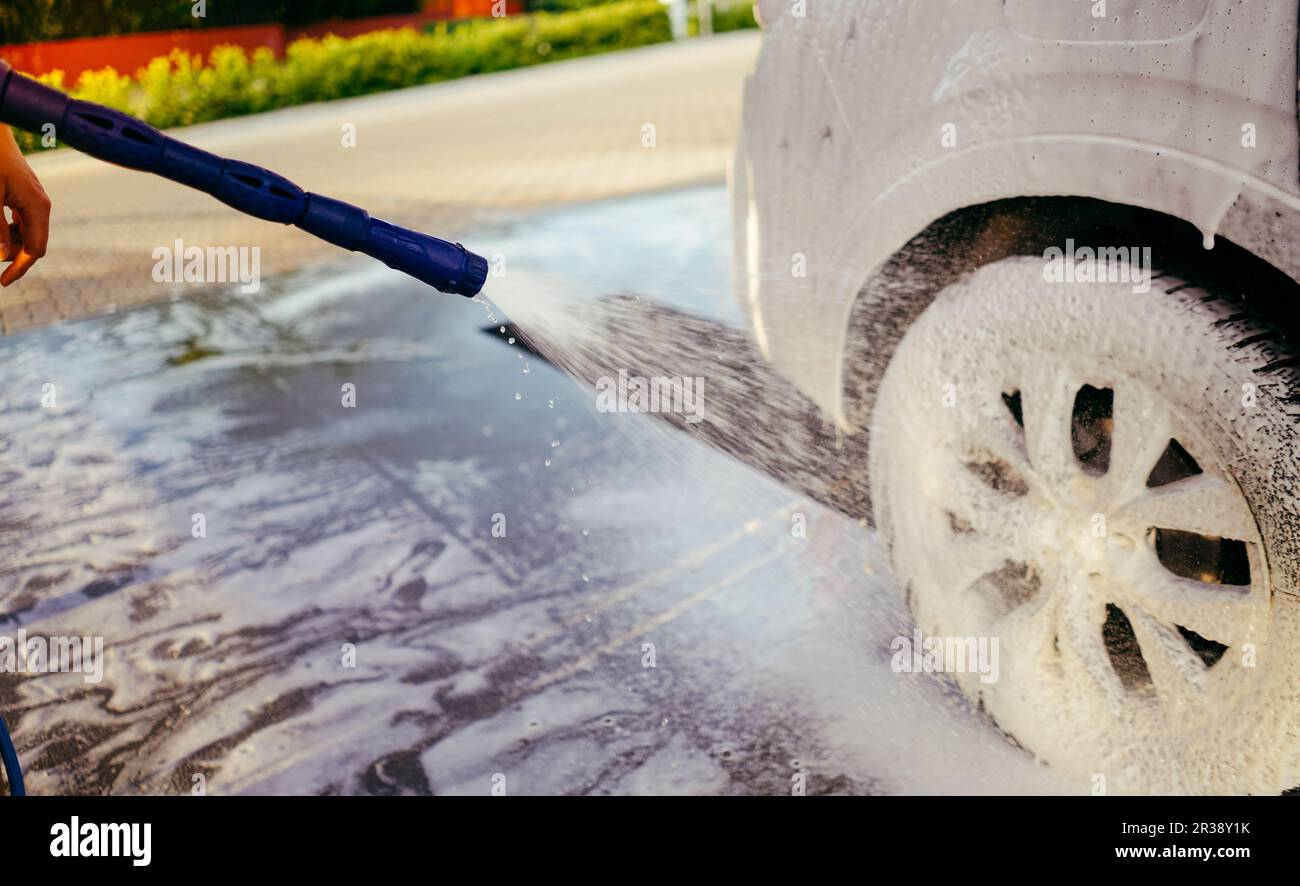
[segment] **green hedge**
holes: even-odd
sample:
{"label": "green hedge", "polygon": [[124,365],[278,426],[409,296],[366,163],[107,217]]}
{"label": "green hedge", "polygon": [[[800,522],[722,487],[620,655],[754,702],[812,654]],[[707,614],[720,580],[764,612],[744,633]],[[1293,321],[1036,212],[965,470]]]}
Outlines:
{"label": "green hedge", "polygon": [[[759,26],[755,17],[753,0],[714,0],[712,12],[712,26],[714,34],[750,28],[755,28]],[[698,37],[699,31],[698,5],[692,0],[690,6],[689,35]]]}
{"label": "green hedge", "polygon": [[193,15],[193,0],[0,0],[0,44],[136,33],[146,31],[218,27],[270,23],[299,26],[335,18],[348,19],[418,11],[423,0],[206,0],[203,18]]}
{"label": "green hedge", "polygon": [[[112,69],[83,73],[72,90],[73,96],[128,112],[161,129],[312,102],[325,101],[672,40],[669,18],[659,0],[622,0],[580,11],[440,24],[423,33],[408,29],[375,32],[348,39],[333,36],[290,43],[284,61],[277,61],[268,49],[258,49],[250,56],[236,46],[217,47],[204,67],[182,50],[154,60],[133,78]],[[37,136],[15,132],[24,150],[39,150]],[[60,88],[66,88],[60,71],[40,79]]]}
{"label": "green hedge", "polygon": [[712,21],[714,33],[719,33],[750,28],[755,28],[759,26],[754,14],[754,3],[750,0],[742,0],[733,3],[717,2],[713,10]]}

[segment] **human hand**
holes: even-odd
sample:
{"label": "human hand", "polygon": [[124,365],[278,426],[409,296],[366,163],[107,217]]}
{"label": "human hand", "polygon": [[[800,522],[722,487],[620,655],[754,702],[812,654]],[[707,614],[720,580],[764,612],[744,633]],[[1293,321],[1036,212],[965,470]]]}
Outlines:
{"label": "human hand", "polygon": [[0,216],[0,261],[12,262],[0,275],[0,286],[8,286],[23,276],[27,271],[46,251],[51,203],[35,173],[25,160],[9,128],[0,124],[0,207],[8,206],[14,221],[6,225]]}

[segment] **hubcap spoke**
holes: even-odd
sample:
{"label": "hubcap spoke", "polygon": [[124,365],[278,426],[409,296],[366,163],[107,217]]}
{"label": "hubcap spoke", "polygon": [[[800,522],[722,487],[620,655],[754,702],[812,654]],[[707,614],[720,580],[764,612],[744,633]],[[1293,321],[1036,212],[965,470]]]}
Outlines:
{"label": "hubcap spoke", "polygon": [[1208,474],[1198,474],[1155,489],[1144,489],[1142,494],[1119,509],[1111,518],[1113,525],[1137,538],[1144,537],[1148,530],[1155,528],[1179,530],[1204,535],[1247,541],[1257,540],[1257,532],[1253,517],[1235,486],[1224,480]]}
{"label": "hubcap spoke", "polygon": [[1080,471],[1074,456],[1071,435],[1074,397],[1078,389],[1067,373],[1061,371],[1047,374],[1021,390],[1025,438],[1029,461],[1035,471],[1060,488]]}
{"label": "hubcap spoke", "polygon": [[1203,694],[1206,668],[1177,630],[1167,627],[1144,612],[1136,611],[1128,614],[1144,660],[1156,691],[1162,701],[1183,705]]}
{"label": "hubcap spoke", "polygon": [[1052,582],[1059,580],[1059,574],[1054,573],[1041,576],[1044,586],[1036,596],[1024,605],[1014,609],[996,624],[997,633],[1016,657],[1028,662],[1040,662],[1049,652],[1055,639],[1054,621],[1059,601],[1051,588]]}
{"label": "hubcap spoke", "polygon": [[1003,399],[999,390],[989,387],[981,391],[988,396],[968,396],[959,398],[960,417],[964,424],[967,438],[978,441],[976,445],[982,454],[993,457],[1007,465],[1021,477],[1032,484],[1033,470],[1028,460],[1021,429],[1017,427],[1012,416]]}
{"label": "hubcap spoke", "polygon": [[1122,502],[1138,496],[1146,490],[1145,482],[1167,446],[1173,434],[1167,411],[1148,393],[1136,385],[1122,385],[1116,390],[1113,409],[1112,442],[1108,475],[1109,493],[1112,500]]}
{"label": "hubcap spoke", "polygon": [[936,573],[940,578],[945,593],[958,593],[967,591],[985,576],[1001,569],[1009,562],[1014,562],[1015,554],[1009,547],[994,540],[976,537],[959,537],[954,539],[942,562],[936,565]]}
{"label": "hubcap spoke", "polygon": [[[987,474],[981,475],[982,467],[962,464],[947,473],[944,501],[952,504],[954,516],[968,524],[978,535],[995,540],[1004,545],[1013,546],[1023,541],[1027,527],[1033,516],[1030,504],[1025,495],[993,488],[989,483],[1002,481],[990,480]],[[1019,482],[1019,475],[1012,476]]]}
{"label": "hubcap spoke", "polygon": [[1102,633],[1106,618],[1106,599],[1096,591],[1096,577],[1075,576],[1070,579],[1063,607],[1058,640],[1066,673],[1081,681],[1086,681],[1096,686],[1109,701],[1118,702],[1125,694],[1120,680],[1111,666]]}
{"label": "hubcap spoke", "polygon": [[1162,566],[1152,550],[1144,547],[1126,556],[1115,558],[1117,580],[1135,605],[1170,630],[1180,626],[1214,642],[1237,649],[1252,636],[1255,619],[1260,613],[1250,589],[1208,584],[1175,576]]}

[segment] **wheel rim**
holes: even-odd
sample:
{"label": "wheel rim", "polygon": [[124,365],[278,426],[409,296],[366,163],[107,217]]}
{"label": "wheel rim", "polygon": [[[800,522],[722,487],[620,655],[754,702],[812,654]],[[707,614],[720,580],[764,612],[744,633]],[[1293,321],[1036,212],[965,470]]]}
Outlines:
{"label": "wheel rim", "polygon": [[[1019,741],[1046,758],[1117,759],[1142,767],[1176,758],[1207,760],[1229,743],[1204,724],[1245,717],[1260,688],[1247,658],[1264,653],[1272,617],[1268,567],[1260,532],[1246,498],[1214,449],[1175,404],[1144,382],[1108,369],[1105,361],[1024,342],[1009,356],[1003,334],[969,325],[973,315],[941,302],[938,317],[923,316],[899,346],[881,389],[873,421],[872,496],[890,528],[894,557],[920,627],[930,635],[1000,638],[1002,661],[998,681],[990,686],[972,672],[952,675]],[[1089,404],[1107,400],[1110,411],[1099,420]],[[953,342],[952,328],[972,329],[962,342]]]}
{"label": "wheel rim", "polygon": [[[1243,494],[1204,444],[1155,394],[1131,379],[1101,390],[1114,392],[1107,470],[1093,474],[1076,455],[1076,403],[1088,382],[1061,368],[1054,373],[1027,376],[1010,392],[997,385],[980,385],[959,397],[956,433],[941,434],[930,456],[937,489],[959,490],[957,498],[930,497],[934,553],[953,571],[952,593],[975,597],[968,624],[981,627],[979,634],[1004,637],[1018,649],[1042,649],[1049,643],[1062,653],[1060,678],[1123,712],[1135,705],[1177,710],[1203,698],[1210,685],[1207,650],[1237,648],[1257,640],[1268,599],[1258,529]],[[1178,575],[1163,562],[1156,541],[1178,534],[1240,545],[1251,568],[1248,585],[1222,584],[1223,561],[1200,563],[1207,581]],[[1146,484],[1172,445],[1199,454],[1199,472],[1154,487]],[[1139,648],[1125,664],[1114,637],[1125,620]],[[1005,400],[1019,396],[1023,427]]]}

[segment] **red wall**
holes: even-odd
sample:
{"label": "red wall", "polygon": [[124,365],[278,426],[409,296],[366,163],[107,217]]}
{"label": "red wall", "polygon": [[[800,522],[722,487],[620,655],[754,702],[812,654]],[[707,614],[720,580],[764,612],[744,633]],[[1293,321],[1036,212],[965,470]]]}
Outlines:
{"label": "red wall", "polygon": [[[452,18],[490,17],[492,14],[493,0],[452,0],[453,12]],[[523,13],[523,0],[507,0],[507,14],[511,15]]]}
{"label": "red wall", "polygon": [[[110,66],[122,73],[131,74],[155,58],[168,55],[175,47],[205,58],[218,45],[238,45],[250,52],[259,47],[268,47],[279,57],[283,56],[286,43],[303,36],[319,37],[329,33],[350,37],[377,30],[409,26],[419,28],[438,20],[491,16],[494,0],[429,0],[422,12],[406,15],[384,16],[348,21],[327,22],[287,32],[283,26],[274,24],[227,28],[159,32],[0,46],[0,56],[17,70],[37,76],[58,69],[65,71],[65,86],[71,87],[82,72]],[[513,15],[523,11],[523,0],[507,0],[507,12]]]}
{"label": "red wall", "polygon": [[43,74],[55,69],[65,70],[67,85],[72,85],[81,72],[111,66],[121,72],[132,73],[154,58],[167,55],[175,47],[206,56],[211,50],[220,44],[235,44],[250,50],[264,46],[271,48],[278,56],[283,54],[285,43],[284,29],[278,25],[256,25],[233,28],[156,32],[118,36],[65,40],[28,44],[0,46],[0,56],[17,70],[34,75]]}

